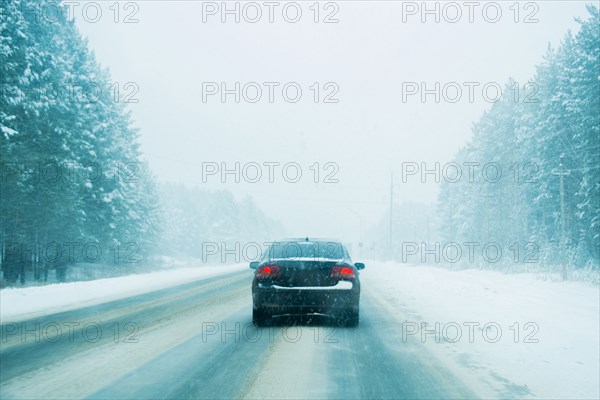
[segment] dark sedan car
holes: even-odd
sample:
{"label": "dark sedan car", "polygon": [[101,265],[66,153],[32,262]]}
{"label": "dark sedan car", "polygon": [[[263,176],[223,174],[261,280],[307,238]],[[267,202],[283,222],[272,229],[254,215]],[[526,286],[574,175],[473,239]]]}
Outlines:
{"label": "dark sedan car", "polygon": [[251,263],[250,268],[256,269],[252,285],[253,305],[253,323],[261,326],[272,317],[282,315],[299,315],[314,314],[332,317],[345,326],[357,326],[359,322],[359,308],[360,290],[359,271],[366,267],[361,263],[353,264],[345,246],[341,242],[306,238],[281,241],[272,243],[260,261]]}

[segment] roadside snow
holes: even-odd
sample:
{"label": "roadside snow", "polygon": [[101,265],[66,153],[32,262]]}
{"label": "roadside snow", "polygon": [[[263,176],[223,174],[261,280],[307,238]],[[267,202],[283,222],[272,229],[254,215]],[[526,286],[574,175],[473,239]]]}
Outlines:
{"label": "roadside snow", "polygon": [[[396,337],[391,339],[401,343],[419,341],[460,379],[472,386],[481,397],[489,398],[600,399],[600,290],[598,286],[577,282],[542,281],[532,274],[506,274],[481,270],[452,271],[437,267],[376,262],[372,261],[361,274],[363,296],[390,317]],[[0,322],[13,322],[102,303],[231,272],[248,270],[246,264],[231,266],[211,266],[179,269],[91,281],[2,290],[0,294]],[[368,315],[369,311],[362,303],[361,314]]]}
{"label": "roadside snow", "polygon": [[491,397],[514,398],[551,398],[600,399],[600,290],[598,286],[577,282],[553,282],[538,280],[534,274],[509,275],[491,271],[475,270],[451,271],[443,268],[424,266],[409,266],[405,264],[370,262],[361,274],[363,293],[372,297],[398,322],[398,334],[403,341],[419,340],[450,366],[453,371],[463,379],[472,381]]}
{"label": "roadside snow", "polygon": [[0,319],[2,323],[15,322],[46,315],[104,303],[157,290],[236,271],[247,270],[247,263],[229,266],[207,266],[191,267],[111,278],[80,282],[65,283],[34,287],[18,288],[8,288],[0,291]]}

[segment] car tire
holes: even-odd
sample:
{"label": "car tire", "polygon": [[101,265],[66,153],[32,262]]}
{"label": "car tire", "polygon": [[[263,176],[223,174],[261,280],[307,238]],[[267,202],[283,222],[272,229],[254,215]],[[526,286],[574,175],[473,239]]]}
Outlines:
{"label": "car tire", "polygon": [[259,308],[253,308],[253,315],[252,313],[253,324],[256,326],[264,326],[270,317],[263,309]]}
{"label": "car tire", "polygon": [[340,322],[342,326],[347,327],[357,327],[359,324],[359,310],[357,309],[349,310],[342,313],[342,316]]}

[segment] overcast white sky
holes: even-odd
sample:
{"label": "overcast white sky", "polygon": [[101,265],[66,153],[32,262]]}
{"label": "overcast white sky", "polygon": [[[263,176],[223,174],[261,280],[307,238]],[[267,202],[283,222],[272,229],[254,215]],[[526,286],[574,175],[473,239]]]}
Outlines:
{"label": "overcast white sky", "polygon": [[[176,181],[211,189],[229,189],[238,196],[251,195],[264,211],[281,220],[291,235],[356,238],[358,234],[357,212],[366,223],[376,221],[388,207],[390,170],[400,173],[402,162],[446,162],[471,137],[470,126],[491,105],[482,98],[481,87],[475,89],[475,102],[469,102],[466,86],[458,103],[428,101],[422,104],[418,95],[402,102],[402,82],[427,82],[431,88],[437,82],[505,83],[510,75],[522,85],[533,76],[535,64],[540,62],[549,42],[556,46],[568,29],[577,30],[576,16],[586,17],[585,2],[562,1],[520,2],[519,23],[515,23],[514,1],[500,2],[502,15],[498,23],[485,22],[482,1],[473,10],[474,23],[468,21],[469,10],[463,1],[456,2],[464,15],[457,24],[444,21],[455,17],[455,10],[440,3],[440,24],[430,14],[426,23],[421,22],[421,2],[412,3],[419,8],[416,15],[403,14],[403,2],[381,1],[336,2],[338,23],[314,23],[313,2],[299,2],[303,14],[297,23],[286,22],[282,16],[283,2],[275,8],[273,24],[268,22],[268,6],[257,1],[264,15],[258,23],[234,22],[231,14],[223,24],[220,13],[206,16],[207,22],[203,24],[203,1],[137,1],[137,9],[123,1],[120,6],[119,23],[114,23],[113,1],[102,3],[103,16],[97,24],[85,21],[76,10],[78,25],[102,65],[110,68],[114,82],[134,82],[139,86],[138,103],[130,105],[136,126],[140,128],[143,152],[160,181]],[[280,166],[275,168],[275,183],[267,182],[267,166],[261,183],[234,182],[231,175],[224,184],[217,175],[202,183],[202,162],[233,163],[297,162],[304,173],[299,183],[286,183]],[[226,82],[229,87],[250,82],[297,82],[304,92],[297,104],[284,101],[280,86],[275,89],[274,103],[269,103],[267,86],[259,103],[234,102],[231,94],[223,104],[217,94],[202,102],[202,82]],[[437,193],[436,184],[421,184],[416,178],[406,185],[397,180],[397,199],[434,203]],[[339,88],[336,104],[314,103],[310,85],[319,81],[322,96],[329,92],[322,85],[333,81]],[[322,181],[327,173],[323,165],[331,161],[340,167],[335,176],[340,183],[313,183],[314,173],[309,167],[319,161]],[[320,4],[319,19],[335,10],[334,5]],[[122,23],[123,18],[134,11],[137,23]],[[522,23],[531,13],[538,23]],[[487,8],[487,19],[494,18],[494,8]],[[294,8],[288,8],[288,17],[294,18]],[[255,11],[247,7],[250,19]]]}

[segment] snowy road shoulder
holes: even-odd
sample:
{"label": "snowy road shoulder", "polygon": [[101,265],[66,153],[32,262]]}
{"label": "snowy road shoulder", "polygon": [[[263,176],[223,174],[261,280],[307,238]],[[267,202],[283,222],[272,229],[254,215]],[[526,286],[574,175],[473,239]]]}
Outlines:
{"label": "snowy road shoulder", "polygon": [[487,396],[510,398],[599,398],[600,355],[600,292],[599,287],[579,282],[555,282],[543,281],[530,274],[508,275],[491,271],[472,270],[452,271],[437,267],[371,262],[361,274],[363,293],[374,298],[380,306],[397,319],[397,339],[404,341],[421,341],[465,381],[475,381]]}
{"label": "snowy road shoulder", "polygon": [[8,288],[0,291],[0,318],[2,323],[21,321],[37,317],[76,309],[142,294],[211,277],[238,271],[248,270],[247,263],[229,266],[204,266],[180,268],[171,270],[89,281],[65,283],[23,288]]}

